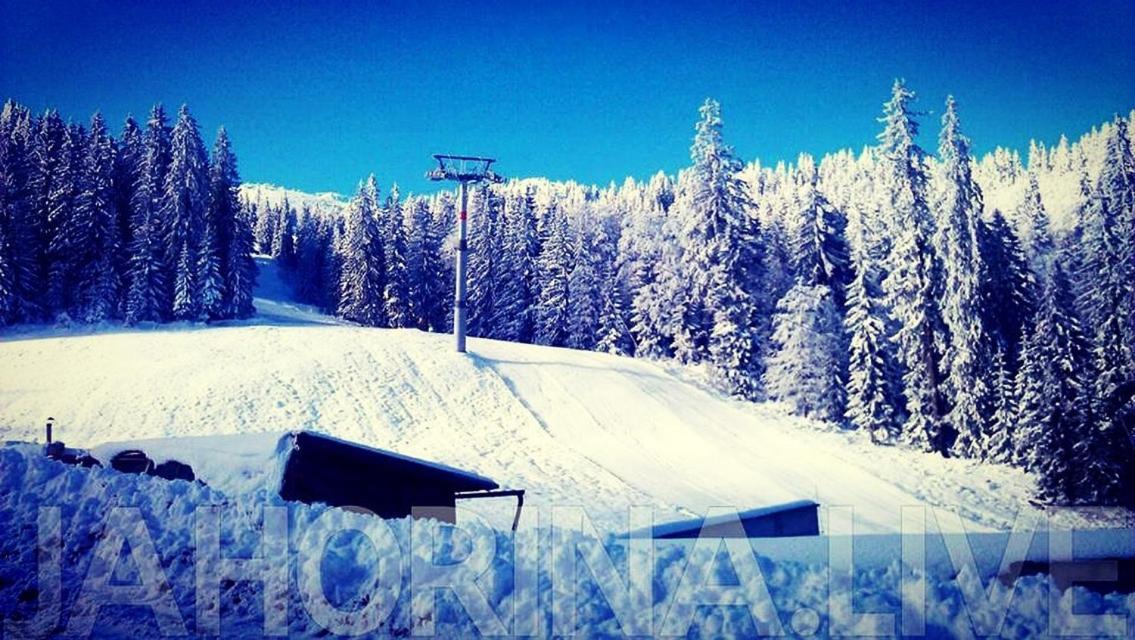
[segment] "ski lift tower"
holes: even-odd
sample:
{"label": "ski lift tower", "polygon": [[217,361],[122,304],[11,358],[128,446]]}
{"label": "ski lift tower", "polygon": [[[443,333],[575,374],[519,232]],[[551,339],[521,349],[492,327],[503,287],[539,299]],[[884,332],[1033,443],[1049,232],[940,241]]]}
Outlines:
{"label": "ski lift tower", "polygon": [[504,180],[490,169],[494,159],[478,157],[435,154],[434,157],[438,164],[437,168],[427,172],[426,177],[435,181],[455,181],[459,183],[458,241],[456,258],[454,312],[454,333],[457,352],[464,353],[466,349],[466,328],[467,310],[466,303],[467,281],[467,213],[468,185],[483,182],[498,183]]}

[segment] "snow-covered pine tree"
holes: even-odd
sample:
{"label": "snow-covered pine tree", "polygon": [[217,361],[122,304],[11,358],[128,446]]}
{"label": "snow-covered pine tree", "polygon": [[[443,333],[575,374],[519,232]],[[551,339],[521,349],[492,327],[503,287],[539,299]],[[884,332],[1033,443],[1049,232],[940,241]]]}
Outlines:
{"label": "snow-covered pine tree", "polygon": [[535,322],[534,337],[537,344],[552,346],[562,346],[566,341],[568,332],[569,286],[569,276],[574,266],[570,236],[566,217],[559,206],[553,205],[544,212],[544,227],[546,232],[537,262],[538,299],[534,316]]}
{"label": "snow-covered pine tree", "polygon": [[239,195],[240,179],[237,167],[237,161],[226,131],[222,126],[218,131],[211,157],[209,171],[209,190],[206,217],[217,230],[216,250],[222,277],[222,306],[219,317],[246,317],[252,314],[252,290],[255,281],[256,267],[252,257],[251,230],[243,215]]}
{"label": "snow-covered pine tree", "polygon": [[30,164],[30,150],[33,133],[30,111],[10,100],[0,110],[0,232],[5,236],[0,247],[0,260],[5,261],[0,276],[5,293],[0,293],[4,300],[0,301],[0,324],[33,321],[40,316],[39,264],[40,236],[34,219],[35,211],[29,180]]}
{"label": "snow-covered pine tree", "polygon": [[895,414],[896,398],[893,392],[896,385],[888,377],[893,371],[888,350],[885,310],[879,301],[881,295],[870,274],[870,270],[866,263],[869,258],[864,254],[855,266],[856,275],[848,289],[845,329],[849,338],[849,346],[846,418],[853,427],[868,434],[874,443],[895,443],[899,434],[899,425]]}
{"label": "snow-covered pine tree", "polygon": [[501,282],[502,240],[501,199],[488,185],[481,185],[472,192],[469,210],[470,214],[468,271],[468,330],[470,335],[485,337],[498,337],[494,323],[498,316],[498,298],[497,287]]}
{"label": "snow-covered pine tree", "polygon": [[663,247],[673,245],[673,237],[666,232],[672,226],[666,223],[667,213],[661,202],[654,198],[646,197],[632,227],[623,237],[628,239],[628,249],[636,255],[631,262],[628,287],[633,293],[630,312],[630,329],[634,338],[636,355],[651,358],[669,357],[672,353],[672,338],[667,330],[669,318],[670,301],[664,294],[668,288],[663,273]]}
{"label": "snow-covered pine tree", "polygon": [[265,203],[262,205],[258,204],[254,205],[256,214],[254,228],[254,236],[256,251],[264,255],[273,255],[273,243],[276,233],[277,214],[274,208]]}
{"label": "snow-covered pine tree", "polygon": [[981,191],[973,177],[969,141],[961,132],[955,101],[951,95],[947,99],[940,137],[939,164],[942,174],[938,223],[934,243],[942,262],[944,281],[940,300],[941,312],[949,337],[944,360],[945,390],[953,401],[946,419],[956,437],[951,452],[956,456],[983,458],[989,394],[987,382],[990,364],[987,335],[982,316],[981,285],[986,276],[978,245],[978,220],[983,207]]}
{"label": "snow-covered pine tree", "polygon": [[69,177],[70,152],[63,149],[68,127],[56,111],[50,110],[40,117],[34,128],[34,133],[29,143],[29,153],[28,182],[31,213],[28,227],[33,230],[34,256],[34,269],[28,283],[38,299],[37,317],[52,317],[60,303],[49,287],[49,272],[51,261],[49,245],[57,230],[51,213],[54,193],[56,198],[61,191],[59,183]]}
{"label": "snow-covered pine tree", "polygon": [[142,141],[142,150],[137,171],[137,179],[131,203],[131,243],[125,319],[128,324],[150,321],[161,321],[171,314],[173,273],[169,270],[166,257],[167,228],[162,213],[163,199],[170,152],[170,133],[163,108],[160,104],[153,107]]}
{"label": "snow-covered pine tree", "polygon": [[361,185],[347,209],[344,233],[340,248],[342,259],[338,313],[341,317],[369,326],[385,326],[387,322],[383,297],[385,286],[385,261],[382,238],[377,217],[378,201],[378,190],[375,178],[372,174],[365,184]]}
{"label": "snow-covered pine tree", "polygon": [[778,303],[772,338],[774,345],[764,373],[764,388],[769,399],[783,403],[795,414],[819,420],[842,423],[847,408],[845,382],[842,375],[845,348],[842,338],[842,318],[828,286],[800,284],[794,286]]}
{"label": "snow-covered pine tree", "polygon": [[118,142],[114,165],[113,186],[115,209],[117,213],[118,243],[119,247],[115,262],[115,268],[120,288],[120,303],[116,313],[117,317],[125,318],[130,282],[130,265],[133,242],[132,228],[133,210],[133,203],[139,179],[139,171],[144,150],[143,141],[143,134],[134,118],[129,115],[125,121]]}
{"label": "snow-covered pine tree", "polygon": [[323,240],[319,219],[305,208],[304,214],[299,217],[296,234],[297,267],[290,278],[295,297],[300,302],[312,305],[322,305],[324,286],[322,279],[326,270],[325,260],[327,254],[322,244]]}
{"label": "snow-covered pine tree", "polygon": [[1042,200],[1036,172],[1030,168],[1028,172],[1028,180],[1024,198],[1017,212],[1017,219],[1020,225],[1028,229],[1030,240],[1027,249],[1027,254],[1034,271],[1041,271],[1041,266],[1048,263],[1049,257],[1055,253],[1055,245],[1047,212]]}
{"label": "snow-covered pine tree", "polygon": [[446,277],[448,273],[443,262],[442,254],[443,234],[432,218],[429,201],[423,198],[413,198],[407,200],[406,207],[408,212],[407,267],[412,320],[415,326],[421,330],[439,332],[443,330],[446,323],[445,300],[450,294],[450,287]]}
{"label": "snow-covered pine tree", "polygon": [[830,203],[819,188],[819,176],[811,156],[804,154],[799,158],[795,181],[796,196],[789,242],[789,252],[797,280],[806,284],[828,286],[838,307],[843,308],[846,289],[851,280],[848,249],[845,235],[846,217]]}
{"label": "snow-covered pine tree", "polygon": [[569,302],[567,313],[567,330],[564,344],[571,349],[590,350],[594,348],[598,331],[600,304],[597,278],[594,263],[597,257],[590,251],[594,246],[595,234],[593,217],[589,214],[577,221],[577,228],[575,232],[574,264],[568,278],[567,295]]}
{"label": "snow-covered pine tree", "polygon": [[253,296],[257,278],[258,268],[252,256],[254,250],[253,221],[251,212],[239,207],[234,218],[229,255],[227,290],[228,295],[226,316],[232,318],[247,318],[254,314]]}
{"label": "snow-covered pine tree", "polygon": [[226,297],[224,289],[224,277],[222,269],[223,264],[220,247],[223,241],[216,222],[207,216],[204,219],[204,225],[199,235],[199,242],[196,252],[196,284],[199,306],[197,319],[202,321],[221,319],[226,316]]}
{"label": "snow-covered pine tree", "polygon": [[532,338],[532,316],[534,301],[532,282],[534,275],[534,261],[538,252],[536,240],[536,222],[531,199],[527,192],[518,192],[506,195],[501,223],[502,242],[498,278],[495,288],[497,293],[496,317],[493,321],[497,337],[504,340],[523,342],[530,342]]}
{"label": "snow-covered pine tree", "polygon": [[296,249],[295,238],[298,216],[296,211],[285,198],[283,203],[277,210],[276,222],[273,227],[274,233],[272,245],[272,254],[282,269],[289,271],[296,267]]}
{"label": "snow-covered pine tree", "polygon": [[1135,280],[1135,163],[1125,120],[1117,116],[1112,124],[1106,143],[1104,162],[1083,222],[1082,264],[1084,289],[1080,302],[1089,327],[1099,378],[1096,385],[1098,397],[1107,397],[1121,383],[1135,379],[1135,297],[1131,289]]}
{"label": "snow-covered pine tree", "polygon": [[595,350],[620,355],[630,355],[634,353],[634,346],[629,327],[629,315],[627,307],[627,284],[620,276],[621,271],[619,267],[623,259],[619,252],[621,231],[618,219],[610,214],[603,216],[598,222],[592,250],[595,258],[596,278],[599,306]]}
{"label": "snow-covered pine tree", "polygon": [[688,362],[710,359],[717,379],[729,393],[748,398],[756,397],[761,370],[761,354],[757,351],[766,319],[762,313],[763,298],[757,223],[752,213],[753,205],[744,182],[739,175],[742,165],[731,147],[723,141],[720,104],[708,98],[701,108],[691,152],[693,166],[689,169],[686,185],[674,206],[677,211],[677,237],[683,248],[681,260],[682,277],[690,286],[682,301],[684,308],[677,331],[676,356]]}
{"label": "snow-covered pine tree", "polygon": [[406,262],[407,245],[403,208],[398,187],[394,184],[381,213],[380,224],[385,241],[386,279],[384,295],[388,323],[390,327],[400,328],[413,326],[410,304],[410,285]]}
{"label": "snow-covered pine tree", "polygon": [[1014,439],[1019,417],[1017,402],[1017,391],[1014,376],[1014,368],[1007,360],[1005,350],[999,348],[994,353],[992,360],[992,371],[993,375],[990,393],[992,400],[992,414],[989,420],[988,432],[983,447],[986,459],[998,463],[1009,463],[1014,461]]}
{"label": "snow-covered pine tree", "polygon": [[184,104],[179,110],[178,117],[170,137],[170,162],[163,190],[161,213],[166,229],[166,250],[172,265],[174,292],[172,316],[180,320],[196,320],[201,317],[202,303],[200,287],[203,280],[199,275],[201,240],[208,197],[208,158],[196,121]]}
{"label": "snow-covered pine tree", "polygon": [[1038,498],[1050,504],[1069,504],[1077,502],[1081,491],[1082,470],[1076,468],[1075,441],[1089,434],[1091,394],[1089,383],[1091,364],[1087,346],[1073,312],[1073,300],[1066,276],[1058,263],[1052,262],[1043,281],[1040,300],[1022,349],[1022,363],[1016,384],[1019,397],[1020,426],[1015,432],[1015,452],[1025,467],[1038,475]]}
{"label": "snow-covered pine tree", "polygon": [[986,277],[982,281],[982,311],[992,350],[1003,352],[1004,363],[1010,373],[1015,371],[1018,363],[1022,332],[1033,312],[1033,303],[1037,296],[1035,278],[1017,236],[999,210],[994,210],[988,224],[979,220],[978,226],[980,249]]}
{"label": "snow-covered pine tree", "polygon": [[907,416],[903,429],[904,439],[922,448],[943,453],[948,452],[953,440],[944,419],[946,414],[940,366],[943,331],[936,296],[941,289],[935,280],[939,271],[931,242],[933,226],[927,199],[927,180],[924,151],[917,145],[918,124],[911,109],[914,94],[899,80],[895,81],[890,101],[884,106],[884,130],[880,136],[880,172],[883,206],[895,218],[889,226],[897,234],[887,260],[889,272],[882,283],[890,309],[898,325],[895,337],[899,362],[904,367],[903,382]]}
{"label": "snow-covered pine tree", "polygon": [[56,165],[57,174],[53,183],[53,189],[48,193],[47,228],[49,232],[46,257],[47,273],[47,308],[59,316],[70,318],[77,304],[76,294],[82,257],[83,222],[75,213],[85,177],[86,133],[79,125],[72,124],[66,128],[60,150],[62,157]]}
{"label": "snow-covered pine tree", "polygon": [[96,113],[92,118],[82,160],[82,175],[76,200],[74,219],[76,236],[72,245],[78,255],[75,300],[75,317],[83,322],[96,323],[110,319],[120,307],[118,273],[115,262],[119,252],[119,223],[113,186],[115,155],[115,147],[101,114]]}

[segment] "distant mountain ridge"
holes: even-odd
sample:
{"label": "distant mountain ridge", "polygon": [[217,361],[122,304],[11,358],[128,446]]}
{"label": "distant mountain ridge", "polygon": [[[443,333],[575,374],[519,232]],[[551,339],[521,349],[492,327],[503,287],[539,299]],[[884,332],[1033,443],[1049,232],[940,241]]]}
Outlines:
{"label": "distant mountain ridge", "polygon": [[266,183],[245,183],[240,186],[240,197],[242,201],[260,206],[279,207],[286,199],[293,208],[301,209],[305,206],[314,211],[325,213],[337,213],[347,206],[348,200],[346,196],[333,192],[309,193],[280,186]]}

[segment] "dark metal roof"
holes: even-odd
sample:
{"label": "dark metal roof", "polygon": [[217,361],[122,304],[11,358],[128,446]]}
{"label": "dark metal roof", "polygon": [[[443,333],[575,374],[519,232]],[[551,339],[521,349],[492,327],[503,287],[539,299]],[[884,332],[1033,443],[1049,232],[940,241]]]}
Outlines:
{"label": "dark metal roof", "polygon": [[496,489],[500,486],[493,480],[475,473],[462,470],[439,463],[416,458],[378,448],[347,441],[324,434],[310,431],[298,431],[293,433],[294,446],[301,450],[306,447],[323,448],[333,447],[338,450],[339,455],[348,455],[354,457],[371,467],[400,474],[406,474],[425,481],[449,487],[456,491],[480,491]]}

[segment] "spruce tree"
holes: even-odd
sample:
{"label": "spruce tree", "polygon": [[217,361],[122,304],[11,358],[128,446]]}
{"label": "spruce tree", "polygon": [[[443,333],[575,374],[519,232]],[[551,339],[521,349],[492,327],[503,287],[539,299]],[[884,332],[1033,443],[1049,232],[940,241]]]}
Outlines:
{"label": "spruce tree", "polygon": [[986,276],[978,245],[977,231],[978,219],[983,206],[981,191],[973,177],[968,138],[961,134],[955,101],[949,96],[942,120],[939,153],[942,175],[942,189],[935,243],[942,261],[944,278],[941,299],[941,314],[949,336],[944,360],[945,390],[953,402],[946,419],[956,436],[951,452],[958,456],[980,458],[986,456],[984,449],[988,395],[987,378],[989,365],[988,338],[982,317],[981,284]]}
{"label": "spruce tree", "polygon": [[982,282],[982,311],[992,350],[1004,352],[1003,359],[1010,372],[1015,371],[1018,362],[1023,329],[1029,320],[1037,293],[1034,275],[1017,237],[999,210],[994,210],[990,222],[978,222],[980,250],[986,276]]}
{"label": "spruce tree", "polygon": [[688,173],[686,188],[675,205],[678,209],[678,240],[683,246],[681,278],[689,284],[679,302],[682,306],[677,334],[677,355],[687,361],[711,360],[719,383],[731,394],[751,398],[758,394],[762,355],[757,351],[766,317],[762,316],[763,297],[757,224],[752,214],[752,203],[739,173],[742,167],[732,148],[723,141],[720,107],[716,101],[707,100],[701,108],[691,153],[693,164]]}
{"label": "spruce tree", "polygon": [[569,277],[574,265],[567,221],[560,208],[554,205],[545,212],[545,222],[546,236],[543,240],[541,251],[537,261],[538,285],[539,296],[535,311],[535,342],[540,345],[561,346],[566,342],[568,332],[569,286]]}
{"label": "spruce tree", "polygon": [[1015,451],[1024,466],[1038,475],[1038,499],[1051,504],[1069,504],[1077,502],[1081,491],[1082,471],[1077,469],[1075,449],[1077,440],[1090,434],[1091,392],[1089,384],[1091,364],[1086,343],[1072,309],[1073,300],[1066,276],[1058,263],[1052,262],[1043,283],[1038,308],[1022,348],[1022,362],[1017,381],[1021,427],[1015,432]]}
{"label": "spruce tree", "polygon": [[166,226],[162,213],[163,199],[170,152],[169,130],[162,105],[156,105],[152,110],[143,139],[136,184],[131,204],[131,240],[127,298],[125,318],[129,324],[148,321],[160,321],[170,316],[172,311],[172,271],[168,269]]}
{"label": "spruce tree", "polygon": [[30,111],[9,100],[0,112],[0,234],[4,235],[0,250],[0,258],[3,262],[0,287],[4,289],[0,303],[0,324],[34,321],[40,316],[39,257],[41,252],[39,230],[35,222],[34,200],[29,182],[31,148],[33,133]]}
{"label": "spruce tree", "polygon": [[841,316],[829,288],[822,285],[808,285],[800,283],[790,289],[777,306],[772,337],[774,345],[764,375],[764,387],[769,399],[783,403],[795,414],[820,420],[842,423],[847,406],[847,400],[841,362],[844,356],[844,346],[841,338]]}
{"label": "spruce tree", "polygon": [[865,255],[855,267],[856,275],[848,289],[847,308],[845,326],[849,339],[848,385],[846,418],[853,427],[868,434],[875,443],[892,443],[897,439],[899,428],[894,409],[897,399],[892,392],[894,385],[887,379],[891,371],[887,343],[885,311],[879,301],[880,294],[870,276]]}
{"label": "spruce tree", "polygon": [[74,217],[76,235],[71,245],[77,253],[76,317],[84,322],[95,323],[110,319],[119,309],[119,283],[116,261],[119,250],[119,223],[113,186],[115,154],[113,143],[102,116],[96,113],[92,118],[82,162],[82,174],[75,206]]}
{"label": "spruce tree", "polygon": [[880,165],[884,205],[894,218],[890,225],[896,235],[887,260],[889,271],[883,283],[890,309],[898,326],[895,337],[899,361],[904,370],[903,381],[907,418],[903,428],[904,439],[927,450],[946,453],[954,440],[946,425],[940,360],[943,343],[943,331],[936,296],[941,289],[936,280],[939,272],[938,263],[931,244],[932,220],[927,200],[927,180],[924,151],[917,145],[918,124],[911,109],[914,94],[896,80],[890,101],[885,105],[883,119],[885,127],[880,137]]}
{"label": "spruce tree", "polygon": [[341,246],[342,266],[339,288],[340,294],[338,313],[341,317],[369,326],[386,326],[387,322],[383,297],[385,286],[385,260],[381,235],[377,217],[378,203],[378,189],[375,179],[372,174],[358,191],[347,210],[345,228]]}
{"label": "spruce tree", "polygon": [[442,251],[443,236],[431,213],[429,201],[423,198],[415,198],[408,201],[406,207],[409,212],[407,250],[407,265],[409,288],[408,294],[414,323],[421,330],[439,332],[444,330],[446,320],[445,299],[451,294],[446,277],[447,271],[443,262]]}
{"label": "spruce tree", "polygon": [[196,121],[184,104],[179,111],[178,118],[170,137],[170,164],[166,175],[162,199],[161,216],[166,229],[165,244],[173,275],[174,295],[172,314],[176,320],[197,320],[202,314],[202,299],[200,287],[204,281],[199,273],[202,239],[208,195],[208,159]]}
{"label": "spruce tree", "polygon": [[381,214],[382,229],[385,240],[386,282],[384,293],[388,323],[390,327],[400,328],[414,326],[411,313],[408,274],[406,262],[406,240],[403,209],[397,185],[394,185]]}
{"label": "spruce tree", "polygon": [[[595,347],[599,324],[599,315],[598,284],[594,265],[595,257],[590,250],[594,242],[594,233],[590,228],[582,227],[576,231],[574,253],[576,257],[573,267],[568,277],[567,296],[570,302],[567,312],[565,346],[575,349],[590,350]],[[590,221],[583,220],[584,225]]]}
{"label": "spruce tree", "polygon": [[536,222],[531,200],[526,193],[515,193],[506,196],[501,224],[502,243],[498,279],[495,287],[497,294],[496,317],[493,322],[498,337],[505,340],[527,342],[532,341],[534,298],[533,294],[534,262],[538,253],[538,245],[536,241]]}

